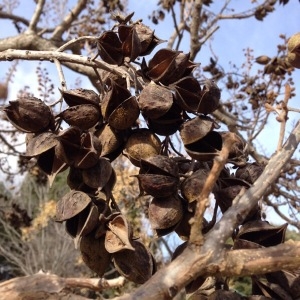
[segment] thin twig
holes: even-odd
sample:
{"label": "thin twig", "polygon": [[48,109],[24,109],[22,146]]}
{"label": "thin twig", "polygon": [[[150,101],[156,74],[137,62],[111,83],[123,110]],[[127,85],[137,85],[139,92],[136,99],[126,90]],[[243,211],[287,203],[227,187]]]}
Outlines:
{"label": "thin twig", "polygon": [[59,77],[62,90],[65,91],[67,89],[67,85],[64,75],[61,64],[57,58],[54,58],[53,60],[56,66],[58,73],[58,75]]}
{"label": "thin twig", "polygon": [[81,42],[84,41],[89,40],[94,42],[98,40],[98,37],[92,36],[81,36],[83,37],[79,37],[71,40],[66,43],[57,49],[56,50],[56,51],[61,52],[65,51],[66,49],[70,48],[70,46]]}
{"label": "thin twig", "polygon": [[287,104],[291,96],[291,88],[289,84],[286,84],[285,87],[285,96],[283,101],[281,104],[281,112],[277,119],[280,123],[281,124],[280,129],[280,133],[277,147],[277,151],[280,151],[282,148],[284,137],[286,126],[287,121],[288,117],[288,113]]}
{"label": "thin twig", "polygon": [[205,211],[208,206],[209,196],[217,180],[227,161],[230,151],[234,145],[237,141],[236,135],[234,133],[228,132],[224,137],[223,145],[221,150],[214,160],[213,166],[208,176],[200,194],[197,200],[197,205],[194,217],[191,224],[190,242],[196,245],[202,245],[203,241],[202,230],[203,216]]}

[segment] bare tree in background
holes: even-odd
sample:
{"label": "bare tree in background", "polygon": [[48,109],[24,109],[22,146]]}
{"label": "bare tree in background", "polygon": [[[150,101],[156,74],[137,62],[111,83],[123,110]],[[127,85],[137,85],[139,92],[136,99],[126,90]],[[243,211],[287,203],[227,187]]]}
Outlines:
{"label": "bare tree in background", "polygon": [[[6,79],[0,86],[3,109],[0,137],[2,154],[20,156],[20,168],[26,171],[33,161],[48,177],[50,185],[61,171],[68,170],[67,183],[70,189],[56,204],[56,222],[65,223],[66,231],[71,235],[87,266],[102,278],[112,262],[117,272],[140,287],[126,291],[121,299],[167,299],[187,295],[192,299],[243,299],[229,286],[230,277],[252,276],[252,294],[264,298],[295,299],[300,298],[299,281],[300,253],[298,242],[284,242],[288,223],[299,229],[299,160],[294,153],[300,141],[300,124],[289,119],[291,111],[299,113],[299,108],[290,107],[289,100],[295,96],[293,73],[299,67],[300,53],[299,32],[290,38],[282,35],[275,58],[264,54],[254,59],[251,48],[244,50],[246,60],[243,66],[227,70],[220,66],[213,50],[209,65],[201,67],[197,63],[197,55],[217,30],[221,20],[255,19],[262,22],[270,13],[276,13],[276,5],[284,5],[288,10],[289,0],[252,2],[250,10],[238,12],[230,10],[232,1],[223,1],[218,11],[214,11],[214,1],[161,1],[151,16],[153,22],[162,26],[167,12],[173,16],[174,30],[165,48],[155,48],[163,42],[159,37],[159,28],[155,31],[145,25],[134,15],[126,12],[126,5],[118,1],[78,1],[68,10],[68,1],[36,1],[36,9],[29,20],[14,14],[18,1],[3,2],[0,17],[15,23],[16,35],[0,40],[0,61],[12,61]],[[7,99],[8,89],[13,86],[13,76],[22,60],[51,62],[56,66],[59,83],[58,88],[53,82],[47,68],[40,65],[37,70],[40,95],[31,94],[30,88],[24,87],[17,99]],[[256,140],[274,114],[280,125],[277,149],[269,158],[256,149]],[[168,265],[157,264],[150,250],[156,237],[169,249],[164,237],[171,233],[176,234],[184,241],[174,252]],[[59,289],[55,283],[60,278],[48,277],[53,285],[44,286],[44,293],[59,293],[66,288],[76,285],[102,291],[105,286],[118,286],[119,282],[101,284],[88,281],[60,281]],[[89,79],[95,89],[76,88],[71,90],[67,75],[67,69]],[[267,221],[262,207],[272,207],[287,223],[280,226],[274,226]],[[124,182],[124,191],[116,182],[120,181],[115,170],[117,161],[126,157],[122,163],[128,177]],[[189,53],[180,52],[183,36],[190,37]],[[26,151],[19,150],[20,131],[26,132]],[[58,100],[51,96],[56,88],[60,89],[61,96]],[[221,90],[231,96],[229,100],[221,100]],[[152,226],[152,233],[142,228],[147,221]],[[132,194],[132,187],[140,195],[127,198],[126,192]],[[3,161],[2,171],[10,172]],[[288,213],[281,212],[282,205],[288,208]],[[287,124],[294,128],[287,134]],[[210,204],[213,212],[206,214]],[[13,282],[9,291],[15,290]]]}

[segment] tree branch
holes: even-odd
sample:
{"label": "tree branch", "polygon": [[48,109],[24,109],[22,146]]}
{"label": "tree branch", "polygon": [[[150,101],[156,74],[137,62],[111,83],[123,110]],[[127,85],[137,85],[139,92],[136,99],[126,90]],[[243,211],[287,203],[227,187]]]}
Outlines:
{"label": "tree branch", "polygon": [[27,32],[30,33],[36,32],[37,27],[37,23],[39,22],[45,3],[45,0],[40,0],[36,2],[38,3],[37,4],[35,10],[28,27]]}
{"label": "tree branch", "polygon": [[255,252],[251,249],[247,249],[228,251],[225,257],[224,263],[220,264],[220,271],[221,275],[226,277],[237,276],[242,276],[257,275],[275,272],[279,270],[292,270],[299,267],[300,261],[300,242],[286,242],[286,243],[271,247],[255,249]]}
{"label": "tree branch", "polygon": [[101,291],[110,288],[114,288],[122,286],[126,280],[122,277],[120,277],[113,279],[107,280],[103,278],[99,279],[95,278],[63,278],[53,274],[47,274],[38,272],[40,273],[29,276],[13,278],[13,279],[0,283],[0,289],[1,297],[12,299],[42,299],[37,297],[41,292],[47,295],[54,294],[58,294],[66,289],[83,288],[87,288],[96,291]]}
{"label": "tree branch", "polygon": [[70,12],[64,19],[62,22],[54,31],[51,38],[53,40],[61,40],[62,38],[63,33],[70,28],[73,22],[78,16],[85,8],[87,4],[88,1],[86,0],[78,0],[75,6]]}
{"label": "tree branch", "polygon": [[[124,69],[115,65],[111,65],[99,60],[93,60],[89,57],[55,51],[36,51],[22,50],[10,49],[5,51],[0,52],[0,61],[11,61],[15,59],[32,60],[38,60],[36,61],[44,60],[52,62],[56,59],[62,63],[66,66],[75,71],[90,76],[96,77],[93,68],[98,68],[108,72],[119,76],[124,78],[128,78],[129,76],[128,72]],[[83,66],[89,67],[89,69],[81,68]]]}

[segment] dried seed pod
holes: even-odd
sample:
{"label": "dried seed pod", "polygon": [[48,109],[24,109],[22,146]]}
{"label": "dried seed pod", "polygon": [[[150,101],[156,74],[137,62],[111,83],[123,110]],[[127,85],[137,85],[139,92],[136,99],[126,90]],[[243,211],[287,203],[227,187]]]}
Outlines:
{"label": "dried seed pod", "polygon": [[82,190],[83,184],[84,186],[82,175],[83,170],[71,166],[69,169],[69,172],[67,178],[67,183],[71,190]]}
{"label": "dried seed pod", "polygon": [[120,155],[123,149],[125,141],[129,133],[129,131],[118,131],[113,128],[108,124],[105,124],[105,125],[95,132],[95,134],[97,137],[101,144],[102,150],[100,155],[101,157],[105,157],[112,161]]}
{"label": "dried seed pod", "polygon": [[141,175],[136,175],[139,181],[140,189],[142,194],[143,190],[146,194],[152,195],[154,197],[167,197],[173,195],[178,192],[177,191],[177,187],[179,180],[178,178],[171,177],[171,176],[152,174],[139,174]]}
{"label": "dried seed pod", "polygon": [[110,126],[118,130],[124,130],[129,128],[134,125],[140,113],[140,110],[135,96],[132,96],[125,100],[118,106],[115,109],[110,115],[108,119],[108,124],[109,122]]}
{"label": "dried seed pod", "polygon": [[155,265],[155,261],[149,250],[138,240],[133,240],[132,243],[134,250],[124,250],[113,254],[113,260],[115,267],[119,273],[127,279],[133,282],[138,284],[142,284],[151,278],[156,269]]}
{"label": "dried seed pod", "polygon": [[97,239],[96,240],[94,231],[87,235],[82,237],[79,242],[79,246],[83,261],[90,269],[96,273],[101,277],[103,276],[110,263],[111,259],[111,255],[106,250],[104,244],[104,236]]}
{"label": "dried seed pod", "polygon": [[111,115],[118,106],[128,99],[131,98],[131,93],[124,87],[118,84],[110,78],[107,82],[110,88],[103,98],[102,102],[101,103],[101,111],[104,118],[104,120],[108,121]]}
{"label": "dried seed pod", "polygon": [[33,137],[27,141],[25,157],[34,157],[39,155],[58,145],[60,143],[58,139],[56,134],[49,132],[44,132]]}
{"label": "dried seed pod", "polygon": [[97,164],[101,150],[101,146],[98,139],[90,132],[86,133],[81,134],[81,143],[80,147],[74,154],[73,161],[73,165],[78,168],[87,169],[92,167]]}
{"label": "dried seed pod", "polygon": [[200,113],[205,114],[209,114],[216,110],[218,107],[220,102],[221,92],[217,85],[215,84],[213,80],[207,80],[201,93],[201,100],[197,109],[197,112]]}
{"label": "dried seed pod", "polygon": [[203,138],[210,132],[215,128],[215,124],[213,120],[211,118],[204,116],[198,116],[194,118],[189,120],[182,124],[181,128],[180,129],[180,134],[183,144],[186,145],[192,144],[198,141]]}
{"label": "dried seed pod", "polygon": [[240,179],[244,180],[250,183],[251,184],[253,184],[256,180],[262,173],[264,169],[264,167],[255,162],[253,163],[249,163],[244,166],[238,168],[235,174],[236,177]]}
{"label": "dried seed pod", "polygon": [[287,59],[288,57],[288,61],[293,67],[297,68],[300,68],[300,33],[296,33],[289,38],[287,48],[288,46],[288,54]]}
{"label": "dried seed pod", "polygon": [[238,195],[243,188],[249,189],[250,185],[249,183],[243,180],[232,177],[227,177],[229,178],[223,178],[219,180],[220,185],[219,189],[214,191],[215,198],[222,212],[224,213],[232,204],[233,199]]}
{"label": "dried seed pod", "polygon": [[112,172],[112,167],[110,163],[107,159],[103,158],[100,157],[97,162],[93,167],[83,170],[82,175],[82,181],[87,185],[92,188],[101,190],[102,189],[103,189],[108,182],[111,176]]}
{"label": "dried seed pod", "polygon": [[259,64],[265,65],[268,64],[271,60],[271,58],[265,55],[263,55],[258,57],[254,60]]}
{"label": "dried seed pod", "polygon": [[67,123],[71,126],[76,126],[80,128],[82,130],[87,130],[95,125],[99,122],[101,118],[100,109],[94,105],[90,104],[82,104],[80,105],[76,105],[68,108],[59,114],[60,117]]}
{"label": "dried seed pod", "polygon": [[154,35],[154,31],[152,30],[147,26],[142,23],[139,23],[135,24],[135,29],[139,38],[141,45],[140,56],[144,56],[150,54],[155,47],[164,41],[158,38]]}
{"label": "dried seed pod", "polygon": [[13,101],[9,101],[9,105],[4,107],[3,111],[4,111],[9,121],[18,129],[24,132],[29,132],[36,133],[44,131],[48,129],[54,130],[54,117],[49,107],[41,100],[35,97],[24,97]]}
{"label": "dried seed pod", "polygon": [[175,100],[176,102],[182,109],[192,113],[196,112],[202,99],[201,92],[201,88],[199,83],[194,77],[188,76],[183,78],[182,78],[176,82],[175,81],[172,85],[175,90]]}
{"label": "dried seed pod", "polygon": [[196,171],[192,173],[192,175],[185,179],[184,180],[181,185],[181,193],[184,198],[190,203],[196,200],[198,196],[199,196],[206,181],[207,177],[209,173],[209,170],[204,169],[200,169]]}
{"label": "dried seed pod", "polygon": [[196,142],[191,144],[185,145],[185,149],[189,156],[197,160],[202,161],[206,161],[214,159],[214,157],[218,155],[220,150],[222,149],[222,139],[221,135],[217,132],[213,131],[211,131],[204,137]]}
{"label": "dried seed pod", "polygon": [[132,230],[129,223],[127,221],[124,216],[120,215],[116,215],[112,220],[108,222],[107,226],[108,226],[109,230],[107,230],[105,238],[105,246],[106,250],[110,253],[116,253],[116,252],[125,250],[125,249],[134,251],[134,249],[132,245]]}
{"label": "dried seed pod", "polygon": [[99,38],[97,44],[98,52],[100,56],[106,63],[113,64],[121,65],[123,62],[122,44],[121,43],[118,36],[115,32],[111,31],[105,31]]}
{"label": "dried seed pod", "polygon": [[61,198],[57,203],[56,208],[56,220],[57,222],[61,222],[71,218],[78,214],[86,208],[91,202],[91,198],[85,193],[80,191],[76,191],[72,190]]}
{"label": "dried seed pod", "polygon": [[181,52],[168,49],[159,49],[153,57],[149,62],[149,65],[148,70],[146,74],[149,78],[155,82],[160,82],[166,85],[169,84],[170,76],[175,70],[176,66],[175,59],[178,55]]}
{"label": "dried seed pod", "polygon": [[139,102],[139,106],[144,116],[152,119],[156,119],[163,116],[168,112],[171,107],[173,103],[173,96],[172,91],[164,87],[158,85],[152,82],[146,86],[142,91],[140,95],[138,100]]}
{"label": "dried seed pod", "polygon": [[244,224],[240,229],[236,237],[236,240],[241,239],[250,241],[256,243],[265,247],[275,246],[284,242],[286,230],[288,224],[286,223],[280,226],[273,226],[266,221],[256,220],[255,221],[251,221]]}
{"label": "dried seed pod", "polygon": [[81,237],[85,236],[91,232],[95,229],[99,222],[99,213],[98,208],[95,204],[91,203],[85,209],[78,214],[71,218],[67,220],[66,221],[66,231],[70,236],[74,238],[75,249],[76,248],[77,250],[78,243]]}
{"label": "dried seed pod", "polygon": [[141,159],[145,159],[154,155],[159,154],[161,145],[161,143],[159,139],[154,133],[147,129],[138,129],[134,131],[129,137],[126,144],[124,149],[124,153],[134,165],[139,167]]}
{"label": "dried seed pod", "polygon": [[150,157],[145,159],[141,159],[141,166],[144,172],[148,174],[157,174],[169,176],[174,176],[172,177],[178,178],[179,174],[179,171],[178,166],[175,160],[167,156],[163,155],[154,155]]}
{"label": "dried seed pod", "polygon": [[68,166],[65,160],[62,156],[63,151],[58,150],[62,147],[55,146],[57,147],[52,148],[38,156],[37,163],[40,169],[48,175],[49,185],[51,186],[57,174],[66,170]]}
{"label": "dried seed pod", "polygon": [[135,26],[128,26],[126,27],[130,27],[129,31],[126,37],[122,42],[122,51],[123,55],[127,58],[129,62],[133,61],[140,55],[141,49],[142,49],[140,40],[135,28]]}
{"label": "dried seed pod", "polygon": [[159,135],[167,136],[173,134],[180,129],[180,127],[184,121],[183,118],[182,114],[182,110],[174,101],[170,109],[162,116],[156,119],[150,118],[145,118],[146,121],[149,129],[153,131],[155,133]]}
{"label": "dried seed pod", "polygon": [[65,101],[70,107],[83,104],[91,104],[97,107],[99,107],[100,100],[99,96],[96,92],[92,90],[79,88],[79,89],[64,90],[60,90],[61,94]]}
{"label": "dried seed pod", "polygon": [[171,197],[159,198],[157,197],[152,199],[149,205],[149,219],[152,229],[166,229],[174,226],[179,223],[183,215],[183,210],[182,201],[179,197],[175,196],[169,196]]}

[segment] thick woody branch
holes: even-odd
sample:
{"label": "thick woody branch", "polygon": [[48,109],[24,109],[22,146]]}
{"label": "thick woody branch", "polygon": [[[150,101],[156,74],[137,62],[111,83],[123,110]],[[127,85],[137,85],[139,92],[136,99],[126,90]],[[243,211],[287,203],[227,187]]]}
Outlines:
{"label": "thick woody branch", "polygon": [[300,264],[300,242],[289,242],[271,247],[252,250],[253,249],[248,249],[228,251],[224,261],[220,266],[220,272],[222,276],[242,276],[257,275],[275,272],[279,270],[289,270],[298,269]]}
{"label": "thick woody branch", "polygon": [[85,8],[87,4],[88,1],[86,0],[79,0],[74,7],[70,12],[65,18],[62,22],[54,31],[52,37],[53,40],[59,40],[61,39],[64,32],[70,28],[73,22]]}
{"label": "thick woody branch", "polygon": [[[110,65],[102,61],[97,60],[93,60],[89,57],[61,52],[57,51],[40,51],[20,50],[10,49],[5,51],[0,52],[0,61],[11,61],[15,59],[32,60],[40,61],[44,60],[52,62],[56,59],[66,66],[75,71],[90,76],[96,77],[95,73],[92,68],[98,68],[127,79],[129,75],[125,69],[112,65]],[[90,67],[89,69],[83,68],[83,66]]]}
{"label": "thick woody branch", "polygon": [[[53,274],[38,273],[30,276],[19,277],[0,283],[0,289],[1,297],[9,299],[38,299],[37,295],[43,294],[48,296],[58,294],[64,290],[78,288],[87,288],[96,291],[101,291],[110,288],[114,288],[122,286],[126,280],[122,277],[116,278],[111,280],[91,278],[63,278]],[[59,299],[58,295],[55,299]]]}
{"label": "thick woody branch", "polygon": [[194,60],[201,47],[201,45],[199,39],[199,29],[201,22],[201,14],[202,4],[202,0],[196,0],[194,4],[194,8],[192,11],[192,22],[190,28],[190,60]]}

